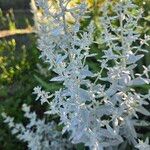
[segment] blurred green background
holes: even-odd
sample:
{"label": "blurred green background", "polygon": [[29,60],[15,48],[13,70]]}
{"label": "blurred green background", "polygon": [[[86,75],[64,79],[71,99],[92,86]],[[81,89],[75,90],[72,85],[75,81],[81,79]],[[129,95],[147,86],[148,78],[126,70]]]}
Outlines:
{"label": "blurred green background", "polygon": [[[5,111],[9,115],[15,117],[16,121],[25,123],[21,109],[22,104],[25,103],[32,105],[32,108],[37,111],[39,117],[41,116],[43,111],[40,105],[34,101],[34,97],[32,94],[33,88],[38,85],[40,85],[45,89],[49,91],[54,91],[60,86],[55,84],[50,86],[48,83],[49,79],[53,74],[47,71],[47,65],[42,62],[39,58],[39,53],[36,42],[38,37],[32,32],[29,34],[15,34],[11,36],[7,36],[0,39],[0,113]],[[12,31],[16,31],[18,29],[29,29],[34,26],[33,16],[30,9],[30,0],[0,0],[0,36],[2,33],[2,31],[9,31],[8,33]],[[27,149],[25,144],[19,141],[13,136],[12,136],[10,131],[4,123],[0,115],[0,150],[23,150]],[[139,23],[145,28],[141,31],[142,35],[146,34],[150,35],[150,0],[134,0],[136,4],[137,4],[144,9],[144,19]],[[97,25],[97,19],[100,15],[99,10],[100,8],[93,4],[94,0],[87,0],[90,4],[90,14]],[[139,62],[139,67],[137,68],[137,72],[141,72],[141,65],[150,65],[150,54],[146,54],[146,57]],[[88,60],[88,63],[92,71],[97,71],[99,68],[99,64],[95,61],[97,60],[93,58]],[[91,51],[97,53],[101,56],[102,54],[103,45],[99,46],[95,44],[91,46]],[[150,127],[146,127],[143,131],[145,134],[145,136],[150,135]],[[83,29],[89,22],[89,20],[85,20],[82,24]],[[95,33],[95,38],[99,37],[100,30],[97,26],[97,31],[99,31]],[[142,90],[148,90],[150,86],[144,86]],[[100,4],[106,0],[98,0],[97,2]],[[150,47],[145,47],[150,50]],[[72,1],[78,1],[74,0]]]}
{"label": "blurred green background", "polygon": [[[12,36],[7,36],[3,38],[0,38],[0,113],[6,111],[10,116],[15,117],[16,121],[21,122],[26,122],[23,117],[21,109],[22,104],[25,103],[33,105],[36,110],[38,110],[38,104],[34,103],[34,98],[32,94],[33,88],[39,84],[38,77],[42,78],[43,80],[46,79],[46,75],[41,71],[42,67],[42,63],[39,59],[39,52],[36,47],[36,35],[33,33],[29,34],[15,34]],[[33,22],[33,16],[30,9],[30,0],[0,0],[0,37],[3,31],[11,31],[15,32],[18,29],[27,29],[34,25]],[[3,125],[3,121],[0,115],[0,150],[11,150],[15,149],[18,150],[22,150],[27,149],[26,145],[16,139],[15,136],[12,136],[10,131],[4,123]]]}

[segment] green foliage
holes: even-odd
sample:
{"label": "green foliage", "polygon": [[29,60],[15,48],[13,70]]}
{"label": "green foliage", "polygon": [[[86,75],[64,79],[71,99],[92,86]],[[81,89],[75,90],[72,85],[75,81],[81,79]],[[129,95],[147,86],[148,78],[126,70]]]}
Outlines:
{"label": "green foliage", "polygon": [[34,76],[36,80],[39,84],[40,85],[45,89],[50,92],[53,92],[57,90],[61,87],[61,84],[59,84],[53,83],[49,84],[41,78],[36,75],[34,75]]}
{"label": "green foliage", "polygon": [[12,30],[16,29],[15,17],[13,11],[13,9],[11,9],[5,14],[3,13],[1,9],[0,10],[0,22],[1,24],[0,29],[7,29]]}
{"label": "green foliage", "polygon": [[29,27],[33,25],[32,15],[30,11],[18,10],[9,9],[9,10],[3,12],[0,7],[0,30],[8,30],[12,31],[19,28],[25,28]]}
{"label": "green foliage", "polygon": [[[45,80],[48,73],[44,74],[44,71],[40,68],[38,64],[40,64],[46,68],[40,61],[38,57],[39,57],[39,52],[36,47],[36,39],[35,35],[31,34],[29,35],[14,36],[11,38],[6,38],[0,39],[0,92],[0,114],[5,111],[10,115],[14,116],[18,122],[22,122],[26,123],[26,120],[24,120],[23,115],[21,109],[20,109],[23,103],[29,104],[34,106],[33,108],[38,111],[39,116],[43,110],[39,110],[37,103],[34,105],[34,98],[32,94],[33,88],[39,84],[39,81]],[[26,145],[18,141],[15,137],[11,135],[11,133],[7,127],[3,124],[3,120],[1,116],[0,117],[0,149],[10,150],[12,149],[21,150],[26,149]],[[0,29],[4,29],[4,30],[8,29],[13,30],[18,26],[22,26],[26,27],[25,21],[27,19],[21,15],[14,16],[13,10],[9,13],[5,14],[0,10]],[[32,24],[29,21],[28,25]]]}
{"label": "green foliage", "polygon": [[[21,49],[22,53],[17,54],[18,52],[16,50],[16,43],[14,39],[8,41],[6,40],[1,40],[0,43],[0,64],[1,62],[0,70],[1,74],[0,75],[0,83],[11,83],[14,78],[23,71],[24,68],[28,67],[29,64],[28,63],[26,59],[27,56],[25,47],[24,45]],[[16,57],[17,55],[17,59]]]}
{"label": "green foliage", "polygon": [[[32,43],[32,45],[27,47],[25,45],[21,46],[17,45],[14,39],[9,40],[3,39],[0,42],[0,65],[1,63],[0,70],[0,91],[1,89],[0,96],[0,112],[1,114],[4,110],[5,111],[9,114],[13,115],[19,121],[20,121],[24,122],[22,113],[20,110],[22,104],[24,103],[31,104],[33,100],[32,94],[31,94],[33,89],[37,84],[36,80],[33,76],[33,74],[37,74],[37,70],[36,65],[39,61],[38,56],[38,51],[35,47],[35,38],[32,36],[29,38]],[[0,149],[4,149],[8,150],[13,149],[22,150],[22,147],[26,147],[21,144],[16,145],[18,142],[11,134],[7,128],[6,128],[2,122],[2,118],[0,116],[0,135],[1,133],[0,140]]]}

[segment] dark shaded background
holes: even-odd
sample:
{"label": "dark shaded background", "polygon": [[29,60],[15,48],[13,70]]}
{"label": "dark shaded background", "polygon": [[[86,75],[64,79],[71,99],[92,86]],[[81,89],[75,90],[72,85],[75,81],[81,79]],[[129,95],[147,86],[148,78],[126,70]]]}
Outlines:
{"label": "dark shaded background", "polygon": [[30,7],[29,8],[30,0],[0,0],[0,8],[3,10],[7,10],[11,8],[16,9],[29,9]]}

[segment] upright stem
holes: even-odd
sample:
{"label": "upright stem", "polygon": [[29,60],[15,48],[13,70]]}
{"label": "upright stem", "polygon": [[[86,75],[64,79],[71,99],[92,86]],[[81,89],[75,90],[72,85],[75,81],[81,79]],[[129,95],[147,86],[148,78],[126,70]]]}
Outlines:
{"label": "upright stem", "polygon": [[[119,21],[120,21],[120,28],[121,32],[120,30],[121,38],[121,45],[123,49],[122,48],[122,53],[123,57],[124,57],[126,53],[125,50],[124,43],[125,45],[124,41],[123,37],[124,39],[123,33],[124,31],[123,26],[123,22],[122,15],[123,13],[121,9]],[[126,62],[125,58],[122,58],[122,63],[123,67],[126,67]]]}
{"label": "upright stem", "polygon": [[65,34],[67,34],[67,30],[66,19],[65,15],[66,7],[63,6],[63,0],[59,0],[59,5],[61,9],[62,17],[63,21],[64,29]]}

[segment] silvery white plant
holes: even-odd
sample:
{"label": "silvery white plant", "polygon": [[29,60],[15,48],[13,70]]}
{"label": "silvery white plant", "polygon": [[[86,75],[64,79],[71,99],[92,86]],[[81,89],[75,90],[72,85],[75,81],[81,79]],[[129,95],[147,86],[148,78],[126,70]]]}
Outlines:
{"label": "silvery white plant", "polygon": [[143,141],[139,140],[139,144],[136,145],[136,148],[140,150],[149,150],[150,148],[149,143],[149,139],[147,137],[144,143]]}
{"label": "silvery white plant", "polygon": [[[94,26],[92,21],[85,31],[80,29],[80,20],[85,17],[86,5],[82,4],[78,5],[74,8],[68,8],[69,0],[58,0],[59,11],[55,12],[51,12],[51,7],[46,0],[37,0],[37,4],[43,11],[43,19],[47,19],[47,24],[40,24],[38,31],[39,38],[38,43],[38,47],[41,52],[41,58],[43,58],[45,62],[49,63],[50,69],[58,75],[50,80],[52,82],[62,82],[63,88],[50,95],[52,101],[47,100],[39,95],[40,89],[36,89],[37,93],[41,99],[41,103],[48,102],[50,110],[45,113],[50,114],[57,114],[60,118],[60,124],[64,124],[63,132],[70,132],[70,140],[74,143],[83,143],[91,149],[97,150],[101,150],[105,148],[112,148],[117,146],[125,141],[127,141],[134,146],[138,145],[138,135],[134,127],[139,124],[138,116],[137,112],[147,116],[150,115],[149,111],[142,106],[147,105],[150,98],[150,91],[144,95],[136,91],[133,87],[144,85],[150,83],[149,76],[150,67],[143,66],[143,74],[137,74],[134,73],[138,61],[144,56],[143,52],[148,52],[143,47],[150,40],[149,36],[145,36],[142,40],[138,31],[138,22],[142,17],[142,13],[135,4],[134,4],[129,0],[122,0],[113,6],[111,3],[107,2],[103,9],[102,17],[100,18],[103,29],[102,36],[103,42],[106,46],[107,50],[103,50],[104,54],[100,61],[100,72],[93,74],[86,63],[86,58],[96,55],[90,53],[90,45],[95,42],[93,38]],[[69,12],[74,18],[74,24],[70,25],[65,18]],[[111,15],[109,12],[109,6],[113,7]],[[107,75],[103,77],[105,71]],[[91,79],[96,79],[93,83]],[[135,44],[135,42],[140,44]]]}
{"label": "silvery white plant", "polygon": [[[93,33],[95,32],[94,24],[92,21],[86,29],[81,30],[80,20],[89,16],[86,16],[86,4],[82,3],[73,8],[68,7],[70,0],[58,0],[58,9],[56,11],[48,0],[37,0],[37,6],[43,11],[37,26],[37,31],[39,38],[38,43],[38,47],[41,52],[40,56],[45,62],[49,64],[49,69],[56,73],[56,76],[49,81],[54,82],[61,82],[63,87],[53,93],[45,92],[39,87],[34,88],[34,94],[37,94],[37,100],[41,100],[41,104],[48,103],[50,109],[44,113],[52,115],[57,114],[60,118],[60,122],[63,126],[62,134],[66,132],[70,134],[70,140],[74,143],[83,143],[92,150],[101,150],[105,149],[120,150],[126,149],[126,144],[127,142],[140,150],[149,148],[148,138],[144,143],[139,139],[140,137],[135,128],[137,126],[149,125],[149,123],[139,119],[138,113],[149,116],[149,111],[142,105],[148,105],[150,100],[150,90],[145,94],[140,93],[135,87],[144,85],[150,83],[149,75],[150,67],[143,66],[143,73],[134,74],[138,62],[144,55],[143,53],[148,52],[144,48],[145,43],[147,46],[150,37],[145,35],[143,40],[138,32],[138,22],[142,17],[142,13],[135,4],[133,4],[131,0],[122,0],[114,5],[113,5],[108,1],[104,7],[102,12],[101,23],[103,29],[101,39],[106,46],[103,57],[97,62],[100,62],[99,68],[99,72],[95,73],[91,72],[86,62],[87,57],[93,57],[97,54],[92,54],[90,51],[90,46],[95,42],[100,45],[99,41],[94,41]],[[70,24],[66,21],[66,17],[69,13],[74,19],[74,23]],[[43,23],[41,20],[43,17]]]}
{"label": "silvery white plant", "polygon": [[25,104],[23,104],[22,109],[25,113],[24,115],[29,121],[29,122],[25,127],[23,124],[19,123],[14,123],[14,118],[7,116],[7,114],[6,113],[2,113],[3,119],[4,117],[4,122],[8,124],[8,125],[11,130],[12,134],[16,135],[17,138],[22,141],[27,143],[28,149],[31,150],[52,150],[50,149],[57,150],[63,150],[72,149],[73,145],[64,138],[62,137],[61,132],[56,130],[56,124],[54,121],[46,123],[45,119],[38,119],[36,114],[35,112],[31,112],[30,107]]}

